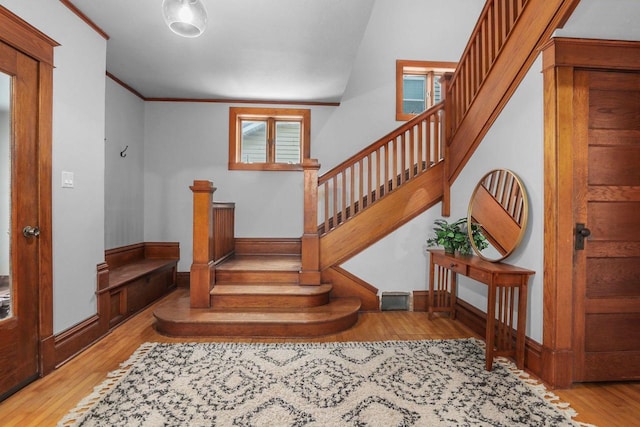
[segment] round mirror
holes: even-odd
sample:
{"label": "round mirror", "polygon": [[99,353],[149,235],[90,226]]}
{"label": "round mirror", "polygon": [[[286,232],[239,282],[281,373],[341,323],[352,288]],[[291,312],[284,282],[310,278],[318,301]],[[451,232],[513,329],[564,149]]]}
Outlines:
{"label": "round mirror", "polygon": [[[496,169],[486,174],[479,182],[475,188],[470,200],[467,218],[467,226],[471,245],[475,253],[483,259],[493,262],[503,260],[513,252],[521,241],[526,229],[528,214],[528,199],[523,183],[513,172],[505,169]],[[486,245],[478,242],[478,232],[486,239]]]}

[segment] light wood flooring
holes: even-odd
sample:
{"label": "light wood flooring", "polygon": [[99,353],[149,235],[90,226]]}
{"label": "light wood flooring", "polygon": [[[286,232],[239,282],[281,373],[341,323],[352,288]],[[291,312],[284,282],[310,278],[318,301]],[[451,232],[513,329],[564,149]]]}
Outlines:
{"label": "light wood flooring", "polygon": [[[103,339],[49,375],[36,381],[0,404],[0,426],[53,426],[86,395],[105,379],[107,373],[118,368],[119,364],[124,361],[144,342],[229,341],[229,338],[172,338],[160,335],[155,331],[153,313],[156,303],[115,329]],[[327,341],[366,341],[459,338],[475,336],[472,332],[458,322],[442,317],[429,321],[425,312],[390,312],[361,313],[358,323],[353,328],[337,334],[311,339],[258,339],[244,338],[233,341],[242,342]],[[554,391],[563,401],[568,402],[579,414],[577,420],[601,426],[640,426],[640,382],[605,384],[600,383],[575,385],[572,389]],[[171,300],[184,295],[186,291],[181,289],[164,298]]]}

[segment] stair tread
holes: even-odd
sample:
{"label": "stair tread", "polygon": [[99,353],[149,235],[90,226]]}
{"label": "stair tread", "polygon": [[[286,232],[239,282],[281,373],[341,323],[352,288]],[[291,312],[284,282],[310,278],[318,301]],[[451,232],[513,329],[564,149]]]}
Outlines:
{"label": "stair tread", "polygon": [[211,295],[236,295],[240,294],[245,295],[299,295],[304,296],[321,294],[331,292],[332,286],[328,284],[316,286],[303,286],[296,284],[288,284],[284,283],[276,284],[262,284],[256,283],[248,284],[226,283],[216,283],[211,291]]}
{"label": "stair tread", "polygon": [[351,297],[333,299],[327,305],[305,308],[243,308],[231,309],[227,308],[218,310],[214,308],[195,309],[189,307],[189,298],[181,298],[177,303],[160,305],[153,314],[160,320],[170,319],[174,323],[186,322],[258,324],[263,323],[300,324],[326,321],[344,316],[358,311],[360,307],[360,299]]}
{"label": "stair tread", "polygon": [[237,255],[230,259],[216,266],[216,270],[221,271],[299,271],[301,268],[301,257],[297,255],[261,255]]}

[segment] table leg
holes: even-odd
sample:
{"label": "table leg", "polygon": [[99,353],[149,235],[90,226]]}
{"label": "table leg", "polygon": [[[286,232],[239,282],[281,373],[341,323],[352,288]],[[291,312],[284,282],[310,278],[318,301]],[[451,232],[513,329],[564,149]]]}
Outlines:
{"label": "table leg", "polygon": [[434,297],[434,273],[435,267],[433,259],[433,256],[430,257],[429,280],[428,306],[428,318],[430,321],[433,317]]}
{"label": "table leg", "polygon": [[456,311],[457,289],[457,273],[451,270],[451,280],[450,297],[449,302],[450,300],[450,318],[455,321],[456,315]]}
{"label": "table leg", "polygon": [[485,339],[486,351],[485,357],[486,359],[486,370],[490,372],[492,368],[494,348],[495,328],[495,316],[496,294],[496,289],[495,285],[491,284],[488,287],[488,299],[486,327]]}
{"label": "table leg", "polygon": [[528,292],[527,287],[528,277],[523,277],[521,285],[518,290],[518,321],[516,341],[516,364],[519,369],[524,369],[525,345],[525,334],[527,303]]}

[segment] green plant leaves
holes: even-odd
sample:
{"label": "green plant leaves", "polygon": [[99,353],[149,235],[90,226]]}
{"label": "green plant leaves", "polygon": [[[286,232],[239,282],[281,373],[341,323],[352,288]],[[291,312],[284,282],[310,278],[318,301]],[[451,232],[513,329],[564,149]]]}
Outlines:
{"label": "green plant leaves", "polygon": [[[435,219],[433,228],[434,236],[428,238],[426,242],[428,247],[437,246],[442,246],[445,250],[450,252],[457,251],[463,254],[472,254],[472,248],[467,229],[467,218],[461,218],[449,224],[445,219]],[[471,230],[475,245],[480,251],[488,246],[488,242],[482,233],[480,224],[471,224]]]}

